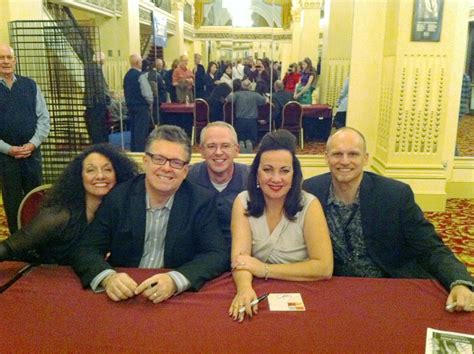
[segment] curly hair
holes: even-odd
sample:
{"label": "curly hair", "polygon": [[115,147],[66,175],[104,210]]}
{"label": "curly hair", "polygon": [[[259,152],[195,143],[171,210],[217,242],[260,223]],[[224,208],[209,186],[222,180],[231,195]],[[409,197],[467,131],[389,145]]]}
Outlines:
{"label": "curly hair", "polygon": [[110,160],[115,171],[117,184],[128,180],[138,174],[138,165],[124,154],[109,144],[96,144],[87,148],[70,162],[66,167],[46,196],[43,205],[45,207],[64,207],[71,210],[85,205],[85,192],[82,177],[83,162],[91,153],[98,153]]}
{"label": "curly hair", "polygon": [[285,199],[283,210],[285,215],[289,220],[294,221],[297,213],[303,209],[302,200],[302,182],[303,178],[301,166],[296,154],[296,139],[294,135],[285,129],[280,129],[276,131],[268,133],[263,137],[251,166],[249,175],[247,188],[249,195],[249,200],[247,207],[246,215],[251,216],[258,217],[262,215],[265,207],[265,202],[262,190],[257,185],[257,179],[258,169],[260,164],[261,156],[264,152],[270,151],[283,150],[288,151],[292,155],[293,175],[291,187]]}

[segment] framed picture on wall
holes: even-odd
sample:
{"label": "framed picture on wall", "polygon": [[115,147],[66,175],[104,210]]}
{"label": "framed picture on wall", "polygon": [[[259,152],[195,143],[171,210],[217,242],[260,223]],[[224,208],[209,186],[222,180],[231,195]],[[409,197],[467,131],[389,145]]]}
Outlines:
{"label": "framed picture on wall", "polygon": [[414,0],[413,18],[412,27],[412,34],[411,41],[418,41],[433,42],[440,41],[440,37],[442,24],[442,19],[444,0]]}

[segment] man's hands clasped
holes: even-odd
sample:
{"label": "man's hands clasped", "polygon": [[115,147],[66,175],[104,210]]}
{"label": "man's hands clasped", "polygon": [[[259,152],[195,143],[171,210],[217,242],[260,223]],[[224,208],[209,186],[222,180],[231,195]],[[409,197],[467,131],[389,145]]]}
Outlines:
{"label": "man's hands clasped", "polygon": [[160,303],[170,298],[177,290],[176,285],[172,278],[167,274],[163,273],[155,275],[138,284],[126,273],[115,273],[106,277],[102,282],[103,287],[104,287],[109,298],[114,301],[120,301],[128,299],[141,294],[154,303]]}

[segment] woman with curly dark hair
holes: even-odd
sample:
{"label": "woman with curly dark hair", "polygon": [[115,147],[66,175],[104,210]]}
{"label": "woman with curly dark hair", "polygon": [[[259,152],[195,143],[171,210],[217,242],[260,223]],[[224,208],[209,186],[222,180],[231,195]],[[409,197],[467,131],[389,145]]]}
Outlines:
{"label": "woman with curly dark hair", "polygon": [[136,164],[124,154],[107,144],[98,144],[88,148],[70,162],[51,189],[47,193],[38,213],[32,221],[0,244],[0,261],[10,259],[23,260],[36,263],[47,263],[70,264],[69,256],[85,232],[86,228],[93,218],[103,198],[115,185],[131,178],[139,172]]}
{"label": "woman with curly dark hair", "polygon": [[313,281],[331,278],[333,268],[333,259],[331,243],[324,213],[317,198],[301,190],[302,178],[302,170],[298,159],[295,154],[296,146],[296,138],[287,130],[279,130],[266,134],[263,138],[251,167],[247,186],[248,190],[240,193],[234,201],[231,226],[232,236],[232,262],[233,276],[237,292],[229,309],[229,314],[235,320],[243,321],[245,314],[251,316],[257,313],[258,306],[251,304],[257,297],[252,285],[253,277],[301,281]]}

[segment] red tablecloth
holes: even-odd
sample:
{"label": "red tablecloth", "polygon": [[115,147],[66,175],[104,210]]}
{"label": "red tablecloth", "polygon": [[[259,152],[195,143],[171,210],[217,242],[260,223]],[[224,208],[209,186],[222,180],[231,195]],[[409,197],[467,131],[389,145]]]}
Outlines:
{"label": "red tablecloth", "polygon": [[[156,306],[141,296],[124,302],[114,303],[104,294],[94,294],[89,290],[82,290],[79,281],[69,267],[39,267],[32,270],[0,296],[0,347],[2,352],[121,352],[234,353],[238,352],[257,353],[363,352],[378,353],[424,353],[426,327],[473,334],[474,313],[449,314],[443,309],[447,294],[436,281],[414,280],[339,278],[317,282],[296,282],[255,280],[254,284],[257,294],[269,292],[300,292],[306,306],[306,312],[270,312],[266,300],[260,304],[260,313],[251,320],[241,324],[233,322],[226,314],[235,290],[231,275],[227,274],[210,282],[198,293],[184,293]],[[128,269],[127,272],[139,282],[153,274],[154,270]]]}
{"label": "red tablecloth", "polygon": [[324,104],[313,104],[309,105],[302,105],[303,109],[303,116],[305,117],[318,118],[332,118],[332,110],[331,106]]}
{"label": "red tablecloth", "polygon": [[162,103],[160,107],[160,111],[166,113],[193,113],[194,107],[194,103],[188,103],[190,104],[182,103]]}
{"label": "red tablecloth", "polygon": [[[21,269],[27,265],[27,263],[22,262],[6,261],[4,262],[0,262],[0,288],[3,286],[18,273]],[[1,315],[0,317],[0,322],[1,320]],[[0,347],[1,349],[1,344]]]}

